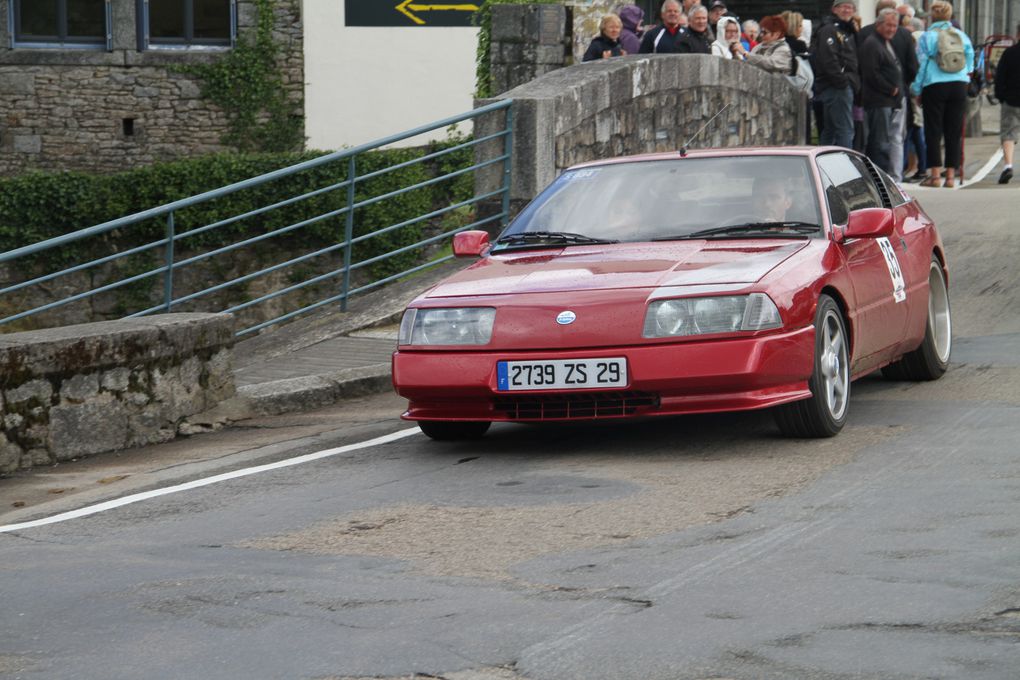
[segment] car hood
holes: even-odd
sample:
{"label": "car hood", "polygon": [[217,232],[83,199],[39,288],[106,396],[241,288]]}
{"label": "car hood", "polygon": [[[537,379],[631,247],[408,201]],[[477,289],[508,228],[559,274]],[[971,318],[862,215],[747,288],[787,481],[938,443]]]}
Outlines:
{"label": "car hood", "polygon": [[587,246],[502,253],[490,256],[445,280],[427,293],[425,297],[432,298],[581,291],[697,285],[750,284],[758,281],[771,270],[807,245],[808,240],[703,241],[699,240],[649,244],[621,244],[609,246]]}

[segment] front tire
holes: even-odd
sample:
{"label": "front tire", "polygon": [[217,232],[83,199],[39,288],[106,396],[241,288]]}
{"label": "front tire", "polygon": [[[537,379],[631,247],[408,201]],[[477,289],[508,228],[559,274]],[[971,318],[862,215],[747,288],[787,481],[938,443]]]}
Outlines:
{"label": "front tire", "polygon": [[815,346],[814,367],[809,383],[811,394],[809,398],[777,407],[775,411],[775,420],[782,433],[788,437],[809,438],[833,437],[842,429],[847,419],[850,391],[849,354],[846,326],[838,306],[829,295],[821,295],[819,300],[815,316]]}
{"label": "front tire", "polygon": [[938,259],[933,257],[929,272],[929,288],[928,311],[925,336],[918,348],[906,354],[899,360],[883,368],[883,375],[887,378],[897,380],[928,381],[940,378],[947,370],[952,342],[951,334],[952,328],[949,297],[944,273]]}
{"label": "front tire", "polygon": [[483,436],[489,428],[492,423],[485,421],[435,421],[423,420],[417,423],[422,432],[432,439],[440,441],[453,441],[477,439]]}

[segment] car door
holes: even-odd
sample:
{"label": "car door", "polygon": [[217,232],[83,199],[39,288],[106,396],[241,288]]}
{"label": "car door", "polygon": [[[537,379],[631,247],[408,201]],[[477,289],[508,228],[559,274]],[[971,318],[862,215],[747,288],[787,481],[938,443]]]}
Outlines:
{"label": "car door", "polygon": [[[903,253],[902,224],[896,224],[892,237],[850,239],[840,246],[853,288],[856,302],[856,324],[854,362],[854,372],[864,371],[891,359],[904,334],[907,318],[905,283],[900,262]],[[883,199],[884,187],[880,191],[863,157],[847,152],[834,152],[818,156],[818,165],[831,221],[835,225],[846,226],[851,211],[867,208],[888,208],[887,201]]]}

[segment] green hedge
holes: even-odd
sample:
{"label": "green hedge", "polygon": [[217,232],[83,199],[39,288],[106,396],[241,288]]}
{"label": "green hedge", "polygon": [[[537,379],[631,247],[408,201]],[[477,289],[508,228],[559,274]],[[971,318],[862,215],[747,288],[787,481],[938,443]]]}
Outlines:
{"label": "green hedge", "polygon": [[[159,164],[115,174],[98,176],[75,172],[33,172],[0,181],[0,253],[185,198],[320,156],[318,152],[292,153],[220,154]],[[175,212],[176,231],[181,233],[316,189],[345,181],[348,161],[342,160]],[[208,250],[346,206],[347,190],[343,188],[179,241],[177,248],[193,252]],[[469,174],[412,191],[356,210],[355,236],[422,215],[441,206],[472,197],[473,183]],[[163,237],[165,221],[161,218],[112,232],[101,238],[87,239],[33,259],[61,267]],[[470,164],[471,149],[462,149],[430,161],[401,168],[357,184],[356,201],[384,194]],[[344,238],[344,215],[307,226],[283,237],[294,250],[321,248]],[[357,262],[418,241],[426,225],[418,224],[368,240],[356,247],[352,261]],[[453,141],[416,149],[384,150],[363,154],[357,158],[357,174],[361,176],[457,143]],[[381,278],[414,265],[418,256],[413,252],[382,261],[371,268],[373,277]]]}

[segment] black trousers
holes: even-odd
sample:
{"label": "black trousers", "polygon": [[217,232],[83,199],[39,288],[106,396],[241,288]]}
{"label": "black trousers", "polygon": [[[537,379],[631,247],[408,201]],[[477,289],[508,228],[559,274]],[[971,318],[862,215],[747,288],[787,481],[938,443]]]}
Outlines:
{"label": "black trousers", "polygon": [[[936,167],[959,168],[962,163],[962,146],[964,123],[967,105],[967,83],[958,81],[933,84],[923,88],[921,95],[921,100],[924,117],[924,130],[927,149],[927,167]],[[943,140],[945,144],[945,163],[942,162],[942,144]]]}

